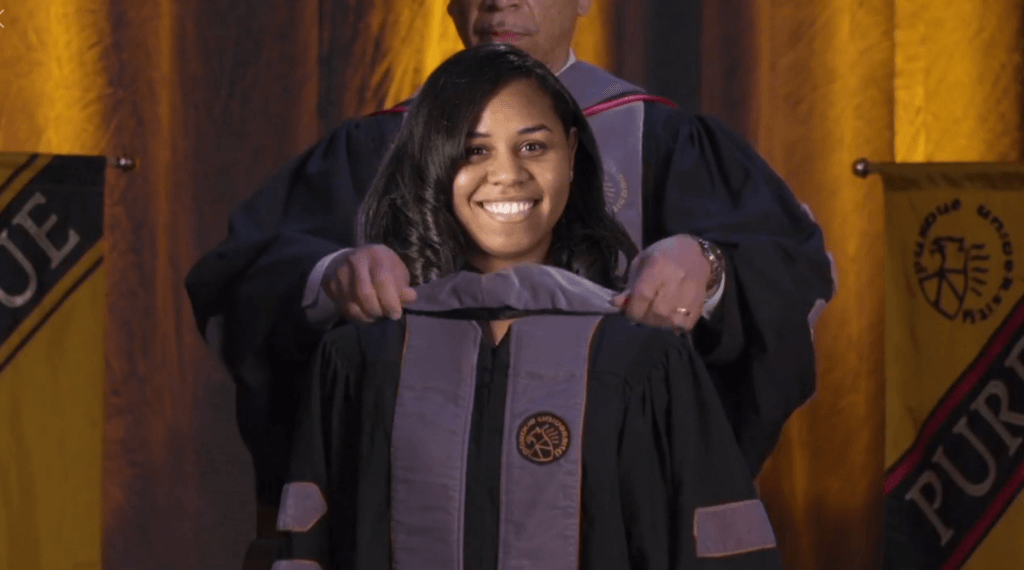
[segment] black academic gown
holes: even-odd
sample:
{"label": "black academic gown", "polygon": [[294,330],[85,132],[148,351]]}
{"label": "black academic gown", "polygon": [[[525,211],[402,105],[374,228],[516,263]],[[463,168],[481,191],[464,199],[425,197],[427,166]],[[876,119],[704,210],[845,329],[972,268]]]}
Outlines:
{"label": "black academic gown", "polygon": [[[668,236],[686,233],[720,244],[726,258],[727,275],[724,295],[710,322],[702,321],[694,332],[695,342],[719,390],[738,441],[752,471],[757,472],[777,442],[784,422],[814,392],[815,362],[808,316],[817,301],[832,298],[833,282],[820,228],[808,217],[784,183],[746,142],[713,119],[697,116],[656,103],[643,103],[643,207],[644,213],[643,247]],[[222,337],[221,353],[238,386],[237,409],[240,430],[255,462],[258,492],[263,503],[275,504],[281,487],[298,392],[296,371],[305,368],[323,332],[310,326],[300,303],[307,278],[317,261],[339,248],[354,246],[356,211],[403,119],[400,114],[383,114],[348,121],[290,164],[237,208],[230,218],[228,238],[198,261],[185,280],[198,325],[211,343]]]}
{"label": "black academic gown", "polygon": [[[773,533],[712,382],[687,337],[632,324],[621,314],[601,318],[590,340],[582,437],[572,432],[569,445],[582,445],[582,478],[578,530],[579,568],[587,570],[781,569]],[[279,526],[286,533],[280,561],[314,561],[325,570],[410,570],[393,560],[398,526],[392,523],[392,491],[398,484],[392,479],[392,431],[397,422],[395,401],[402,385],[403,349],[409,354],[405,320],[382,320],[372,324],[349,324],[329,332],[318,350],[300,414]],[[533,311],[514,312],[521,317],[496,347],[485,334],[478,347],[466,468],[462,570],[496,570],[498,563],[503,462],[524,461],[517,454],[502,454],[510,432],[503,431],[509,386],[510,339]],[[458,318],[490,320],[513,313],[484,309],[459,312]],[[416,570],[433,570],[441,567],[411,552]],[[420,438],[453,437],[446,429],[431,430],[429,422]],[[544,570],[575,570],[575,564],[558,564]],[[541,533],[537,543],[560,538]],[[533,551],[543,545],[526,543],[520,547]]]}

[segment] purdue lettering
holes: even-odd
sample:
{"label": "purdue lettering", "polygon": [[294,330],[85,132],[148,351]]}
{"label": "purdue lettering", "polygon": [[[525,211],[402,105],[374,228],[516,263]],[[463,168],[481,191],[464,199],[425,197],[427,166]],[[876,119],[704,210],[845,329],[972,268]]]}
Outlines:
{"label": "purdue lettering", "polygon": [[0,249],[7,252],[21,268],[27,278],[27,284],[21,292],[6,291],[0,283],[0,303],[11,309],[19,308],[29,302],[37,292],[38,284],[38,275],[36,269],[22,251],[10,239],[9,231],[24,231],[42,250],[50,261],[50,270],[56,268],[73,250],[81,241],[79,235],[73,228],[69,228],[63,246],[58,247],[47,237],[58,221],[57,216],[51,213],[42,225],[37,224],[30,215],[35,208],[47,202],[41,193],[35,192],[13,219],[11,227],[0,230]]}
{"label": "purdue lettering", "polygon": [[[1014,455],[1022,441],[1021,437],[1011,435],[1007,428],[1006,424],[1024,427],[1024,414],[1009,411],[1008,404],[1009,394],[1005,383],[997,379],[987,384],[985,388],[976,400],[971,405],[971,410],[978,412],[989,424],[1005,443],[1009,449],[1009,455]],[[992,396],[998,397],[999,416],[994,415],[988,404]],[[1023,340],[1018,346],[1024,346]],[[1009,367],[1009,358],[1006,363]],[[1024,374],[1020,374],[1023,379]]]}
{"label": "purdue lettering", "polygon": [[20,266],[24,271],[27,278],[27,284],[25,288],[22,292],[15,294],[6,291],[0,285],[0,302],[9,308],[17,308],[22,306],[28,302],[35,294],[38,280],[34,269],[29,261],[15,245],[9,239],[7,230],[0,231],[0,247],[7,251]]}
{"label": "purdue lettering", "polygon": [[974,497],[982,497],[990,491],[995,480],[996,472],[996,464],[995,459],[992,455],[978,439],[976,435],[967,426],[967,416],[961,418],[954,428],[953,433],[963,435],[984,460],[986,465],[986,477],[981,483],[971,483],[956,466],[948,459],[941,445],[933,457],[933,461],[942,466],[961,490]]}
{"label": "purdue lettering", "polygon": [[[904,496],[904,500],[912,502],[937,533],[941,545],[945,546],[956,534],[968,532],[977,522],[974,517],[966,517],[956,512],[947,512],[951,501],[962,506],[968,501],[980,501],[983,507],[1007,482],[1011,472],[1001,472],[997,467],[997,456],[1016,458],[1011,464],[1014,471],[1021,461],[1019,457],[1024,431],[1024,407],[1018,402],[1015,410],[1011,406],[1011,390],[1006,378],[1010,377],[1018,394],[1024,388],[1024,335],[1017,333],[1005,360],[994,364],[979,383],[981,390],[973,389],[976,395],[951,429],[945,427],[934,438],[942,443],[932,456],[932,463],[921,472]],[[973,451],[960,451],[952,457],[947,451],[957,436],[968,443],[970,448],[983,460],[985,472],[969,478],[958,465],[968,464],[971,458],[964,455]],[[978,434],[979,429],[990,429],[1006,447],[1003,449],[992,449],[984,444]],[[984,419],[973,427],[968,423],[971,418]],[[943,476],[954,485],[943,485]]]}
{"label": "purdue lettering", "polygon": [[45,204],[45,198],[37,191],[30,199],[18,214],[14,217],[13,224],[22,226],[34,240],[44,251],[51,260],[50,269],[55,269],[80,241],[80,237],[73,229],[69,229],[65,245],[59,250],[48,238],[47,234],[57,222],[56,214],[52,214],[42,226],[36,224],[29,215],[32,209],[38,205]]}
{"label": "purdue lettering", "polygon": [[[954,534],[953,530],[944,524],[937,513],[942,503],[942,484],[934,471],[928,469],[919,478],[905,498],[914,502],[921,510],[925,516],[938,532],[940,536],[941,544],[945,545]],[[930,486],[935,498],[930,504],[921,492],[926,485]]]}

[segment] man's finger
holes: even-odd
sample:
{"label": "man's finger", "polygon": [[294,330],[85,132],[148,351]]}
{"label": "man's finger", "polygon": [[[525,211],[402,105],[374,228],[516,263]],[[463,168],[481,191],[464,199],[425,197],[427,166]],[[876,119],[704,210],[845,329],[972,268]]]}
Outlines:
{"label": "man's finger", "polygon": [[683,283],[679,289],[680,306],[688,309],[688,311],[678,323],[687,331],[691,331],[702,316],[703,305],[705,298],[705,286],[697,280],[688,280]]}
{"label": "man's finger", "polygon": [[645,317],[651,309],[651,305],[667,281],[659,270],[663,264],[652,258],[644,263],[636,279],[636,283],[631,289],[632,293],[626,307],[626,313],[632,320],[649,324],[653,324],[646,321]]}
{"label": "man's finger", "polygon": [[401,289],[399,294],[401,301],[403,305],[415,302],[417,298],[417,294],[415,290],[410,287],[406,286]]}
{"label": "man's finger", "polygon": [[642,252],[641,254],[636,257],[630,265],[628,275],[626,290],[631,291],[635,290],[636,283],[640,277],[647,258]]}
{"label": "man's finger", "polygon": [[635,322],[643,322],[643,319],[649,310],[655,293],[651,293],[647,292],[653,287],[646,285],[643,290],[634,291],[630,296],[624,307],[624,312],[629,319]]}
{"label": "man's finger", "polygon": [[410,273],[407,266],[398,254],[392,250],[388,250],[390,258],[389,266],[393,266],[397,272],[402,286],[407,287],[409,286],[411,279]]}
{"label": "man's finger", "polygon": [[326,295],[340,307],[339,303],[342,294],[341,289],[341,281],[347,273],[340,266],[331,274],[326,275],[322,283],[322,287]]}
{"label": "man's finger", "polygon": [[374,320],[366,315],[355,302],[346,302],[343,307],[342,314],[346,321],[351,322],[371,322]]}
{"label": "man's finger", "polygon": [[353,273],[350,267],[343,265],[336,269],[334,274],[324,288],[328,295],[334,302],[342,316],[347,320],[356,320],[349,307],[354,305],[349,298],[346,292],[352,290],[352,277]]}
{"label": "man's finger", "polygon": [[396,253],[391,252],[393,257],[393,264],[398,272],[400,279],[396,284],[399,300],[402,305],[414,302],[417,298],[416,292],[410,285],[411,277],[407,266]]}
{"label": "man's finger", "polygon": [[351,292],[355,291],[354,278],[355,272],[351,267],[343,266],[337,270],[335,278],[330,284],[329,288],[333,290],[334,294],[331,297],[335,302],[343,319],[350,322],[367,322],[373,320],[360,308]]}
{"label": "man's finger", "polygon": [[688,298],[685,294],[683,281],[666,280],[653,300],[647,313],[644,317],[644,322],[651,326],[664,327],[681,326],[686,321],[693,309],[689,304],[692,299]]}
{"label": "man's finger", "polygon": [[378,295],[371,278],[369,265],[375,262],[372,257],[369,261],[362,256],[353,255],[350,260],[354,274],[354,291],[348,291],[364,314],[371,318],[380,318],[383,314],[378,299]]}
{"label": "man's finger", "polygon": [[384,269],[382,264],[371,265],[371,277],[383,315],[387,315],[390,318],[396,320],[401,317],[402,308],[401,301],[399,297],[399,287],[396,276],[391,272]]}

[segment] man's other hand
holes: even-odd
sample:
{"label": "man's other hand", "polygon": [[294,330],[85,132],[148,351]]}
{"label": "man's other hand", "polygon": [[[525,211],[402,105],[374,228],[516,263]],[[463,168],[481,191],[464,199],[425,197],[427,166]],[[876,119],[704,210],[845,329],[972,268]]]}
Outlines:
{"label": "man's other hand", "polygon": [[333,270],[327,270],[321,285],[326,294],[333,300],[343,318],[348,321],[370,322],[385,316],[396,320],[401,318],[403,305],[416,301],[416,293],[410,286],[410,276],[406,266],[395,252],[386,246],[378,244],[367,244],[347,252]]}
{"label": "man's other hand", "polygon": [[667,238],[652,245],[635,258],[630,269],[629,283],[626,290],[612,300],[614,306],[620,308],[632,321],[659,328],[670,328],[678,333],[692,330],[701,316],[702,307],[706,297],[706,289],[711,270],[708,260],[704,256],[697,241],[690,236],[680,235]]}

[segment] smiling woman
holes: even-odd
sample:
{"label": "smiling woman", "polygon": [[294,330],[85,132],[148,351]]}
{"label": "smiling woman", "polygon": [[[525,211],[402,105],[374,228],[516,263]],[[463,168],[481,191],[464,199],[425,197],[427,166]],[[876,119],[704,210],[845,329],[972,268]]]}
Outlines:
{"label": "smiling woman", "polygon": [[572,96],[544,65],[514,47],[489,44],[462,52],[444,62],[425,84],[363,205],[362,241],[383,244],[394,250],[409,269],[413,287],[469,267],[487,273],[525,262],[545,263],[571,272],[611,289],[623,288],[621,256],[630,261],[637,251],[623,228],[606,210],[599,153],[589,124]]}
{"label": "smiling woman", "polygon": [[455,178],[453,190],[454,212],[475,244],[469,262],[485,273],[502,269],[521,262],[544,263],[551,242],[552,230],[564,211],[570,191],[573,158],[577,144],[577,131],[572,127],[567,134],[560,123],[549,98],[531,80],[519,80],[502,88],[484,108],[476,129],[467,139],[467,158]]}
{"label": "smiling woman", "polygon": [[722,570],[774,570],[780,567],[773,533],[712,381],[690,341],[669,331],[633,324],[613,306],[614,288],[620,287],[620,257],[637,253],[627,233],[609,214],[603,198],[602,171],[593,135],[580,109],[548,68],[517,48],[484,44],[452,56],[431,75],[413,105],[365,203],[363,233],[372,246],[393,249],[408,267],[416,298],[395,318],[343,323],[323,336],[303,393],[277,525],[284,535],[276,570],[379,569],[411,570],[524,568],[610,570],[625,568],[691,568],[704,558]]}

